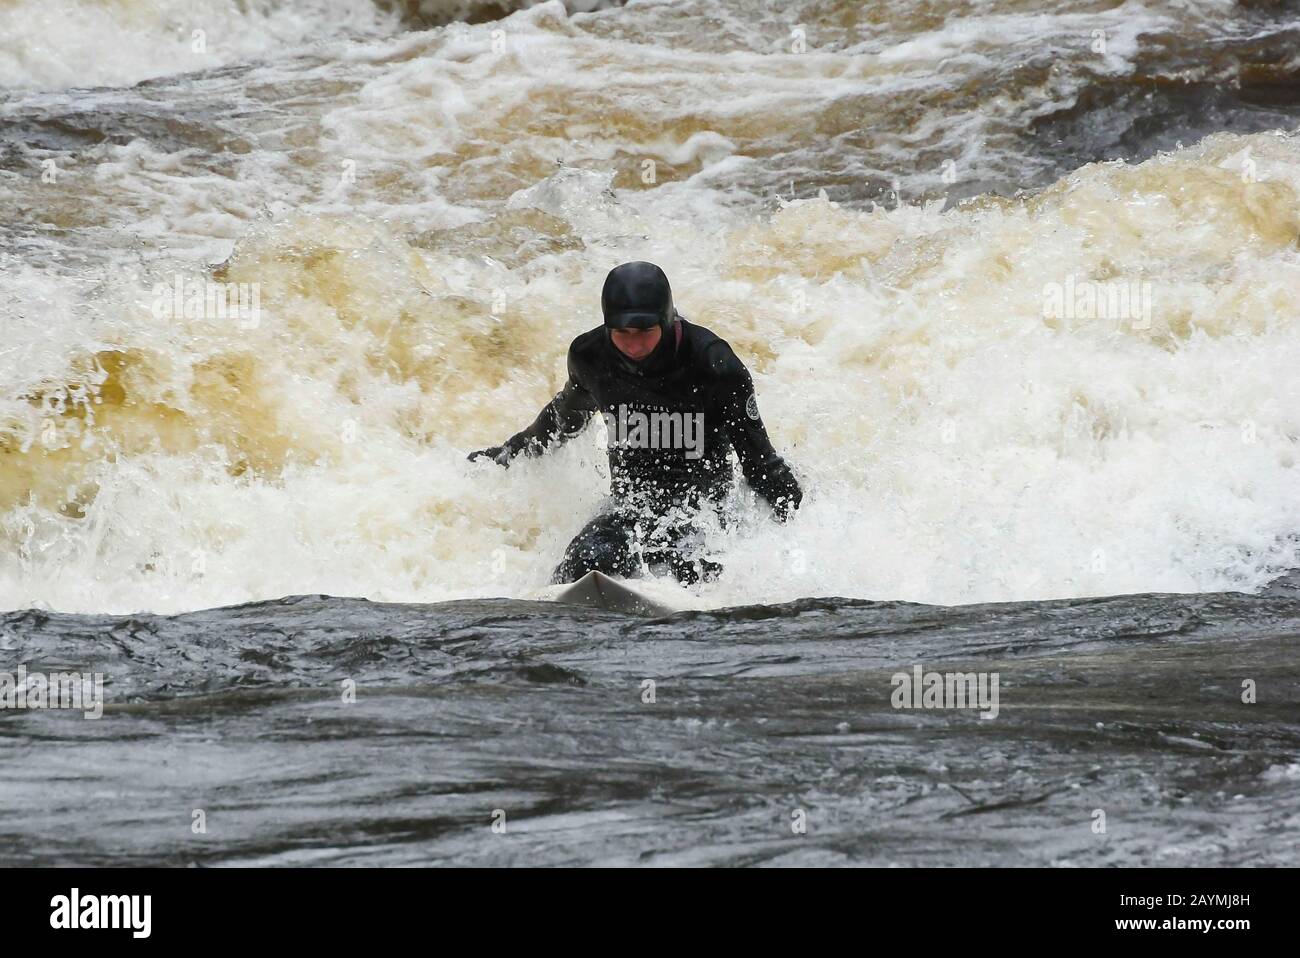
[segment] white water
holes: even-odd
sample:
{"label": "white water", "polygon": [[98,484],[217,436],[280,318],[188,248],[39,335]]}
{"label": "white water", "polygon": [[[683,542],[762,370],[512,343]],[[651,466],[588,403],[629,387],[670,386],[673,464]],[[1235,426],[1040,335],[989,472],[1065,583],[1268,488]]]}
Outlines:
{"label": "white water", "polygon": [[[261,66],[251,77],[301,88],[307,104],[250,116],[249,134],[295,138],[293,150],[252,148],[213,168],[198,153],[145,143],[96,145],[67,165],[62,188],[3,170],[7,186],[82,242],[45,231],[14,235],[0,265],[0,383],[0,606],[90,611],[181,610],[312,591],[404,602],[535,593],[604,492],[600,425],[552,456],[504,470],[463,457],[524,427],[559,385],[568,340],[599,322],[598,289],[607,269],[626,259],[653,259],[669,272],[680,310],[728,338],[755,374],[764,420],[806,485],[805,508],[783,527],[746,499],[740,524],[711,538],[727,573],[689,599],[707,607],[826,594],[950,603],[1153,591],[1252,589],[1298,559],[1300,395],[1300,138],[1281,134],[1221,135],[1137,166],[1090,165],[1035,196],[861,211],[812,198],[771,210],[731,185],[758,164],[736,145],[757,128],[788,129],[804,114],[855,95],[899,96],[909,82],[890,63],[948,53],[898,45],[883,65],[845,55],[704,54],[679,45],[635,48],[596,29],[615,15],[647,16],[648,4],[584,21],[553,3],[506,20],[507,49],[493,50],[492,25],[342,43],[323,61]],[[260,284],[261,322],[153,317],[154,284],[194,278],[229,255],[221,280]],[[1125,317],[1053,319],[1044,315],[1045,289],[1069,280],[1149,282],[1151,327]],[[97,82],[127,82],[176,64],[123,46]],[[654,158],[677,173],[650,190],[598,166],[623,156]],[[249,97],[247,77],[209,76],[187,87],[197,104]],[[23,74],[45,88],[66,85],[50,58]],[[961,161],[964,170],[1006,161],[992,149]],[[716,97],[713,130],[695,120]],[[56,101],[37,93],[9,109]],[[644,99],[669,87],[679,99]]]}
{"label": "white water", "polygon": [[341,0],[300,0],[291,6],[274,0],[66,0],[5,0],[0,9],[0,86],[51,89],[96,86],[123,86],[160,76],[196,72],[349,33],[362,32],[387,33],[396,27],[396,18],[370,4]]}
{"label": "white water", "polygon": [[[124,86],[155,78],[210,70],[227,64],[278,56],[328,52],[330,40],[393,34],[399,27],[402,8],[417,10],[426,24],[478,18],[485,13],[528,8],[543,0],[394,0],[380,6],[364,0],[0,0],[0,87],[22,87],[45,90],[107,86]],[[585,11],[608,5],[608,0],[566,0],[569,10]]]}

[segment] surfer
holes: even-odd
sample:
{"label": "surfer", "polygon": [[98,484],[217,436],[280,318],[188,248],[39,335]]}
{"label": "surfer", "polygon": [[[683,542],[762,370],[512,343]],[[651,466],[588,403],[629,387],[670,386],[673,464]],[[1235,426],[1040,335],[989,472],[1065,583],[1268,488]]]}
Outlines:
{"label": "surfer", "polygon": [[688,584],[718,576],[722,566],[699,555],[701,534],[695,521],[703,508],[717,509],[735,482],[728,452],[734,448],[745,480],[783,522],[802,501],[801,487],[789,466],[771,445],[760,417],[751,376],[731,347],[714,333],[683,318],[674,307],[668,278],[657,265],[634,261],[616,267],[607,275],[602,294],[603,325],[576,337],[568,351],[566,383],[530,426],[500,445],[469,454],[470,461],[486,456],[504,467],[519,454],[535,456],[579,433],[598,410],[608,425],[611,495],[602,509],[572,541],[553,576],[556,583],[573,582],[591,570],[630,578],[644,564],[666,563],[678,580]]}

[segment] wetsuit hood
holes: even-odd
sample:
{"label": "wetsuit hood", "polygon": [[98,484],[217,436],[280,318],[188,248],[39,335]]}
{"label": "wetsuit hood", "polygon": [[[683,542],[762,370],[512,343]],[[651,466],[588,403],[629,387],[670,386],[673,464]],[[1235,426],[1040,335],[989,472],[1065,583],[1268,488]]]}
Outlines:
{"label": "wetsuit hood", "polygon": [[[674,306],[668,278],[661,268],[649,262],[635,261],[616,266],[607,276],[602,292],[602,309],[608,345],[622,368],[640,375],[654,375],[666,371],[676,353],[676,338],[674,323],[678,316]],[[609,330],[632,328],[646,329],[659,325],[661,332],[660,341],[653,352],[641,361],[631,360],[615,347],[609,337]]]}

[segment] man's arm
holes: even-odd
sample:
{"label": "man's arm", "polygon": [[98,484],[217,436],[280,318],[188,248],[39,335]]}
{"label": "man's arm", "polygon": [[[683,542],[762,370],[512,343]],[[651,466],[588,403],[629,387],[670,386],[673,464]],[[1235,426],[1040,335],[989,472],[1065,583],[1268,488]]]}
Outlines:
{"label": "man's arm", "polygon": [[773,448],[759,414],[752,378],[740,359],[728,347],[715,366],[720,377],[721,401],[727,434],[737,454],[745,480],[772,508],[777,518],[784,522],[802,501],[802,490],[790,466]]}
{"label": "man's arm", "polygon": [[570,352],[568,363],[568,377],[564,387],[542,410],[530,426],[508,439],[503,445],[473,452],[467,457],[472,461],[481,457],[490,458],[502,466],[507,466],[510,460],[522,453],[532,456],[540,455],[553,443],[566,441],[583,429],[596,409],[595,401],[588,390],[582,386],[576,373],[572,352]]}

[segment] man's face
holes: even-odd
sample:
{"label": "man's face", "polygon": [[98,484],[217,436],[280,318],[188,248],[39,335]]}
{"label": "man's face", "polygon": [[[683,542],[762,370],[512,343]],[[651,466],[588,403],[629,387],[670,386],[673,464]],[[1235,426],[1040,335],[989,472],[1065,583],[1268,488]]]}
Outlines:
{"label": "man's face", "polygon": [[660,341],[663,332],[658,325],[643,329],[632,328],[611,330],[610,333],[612,342],[621,353],[633,361],[641,361],[652,353]]}

